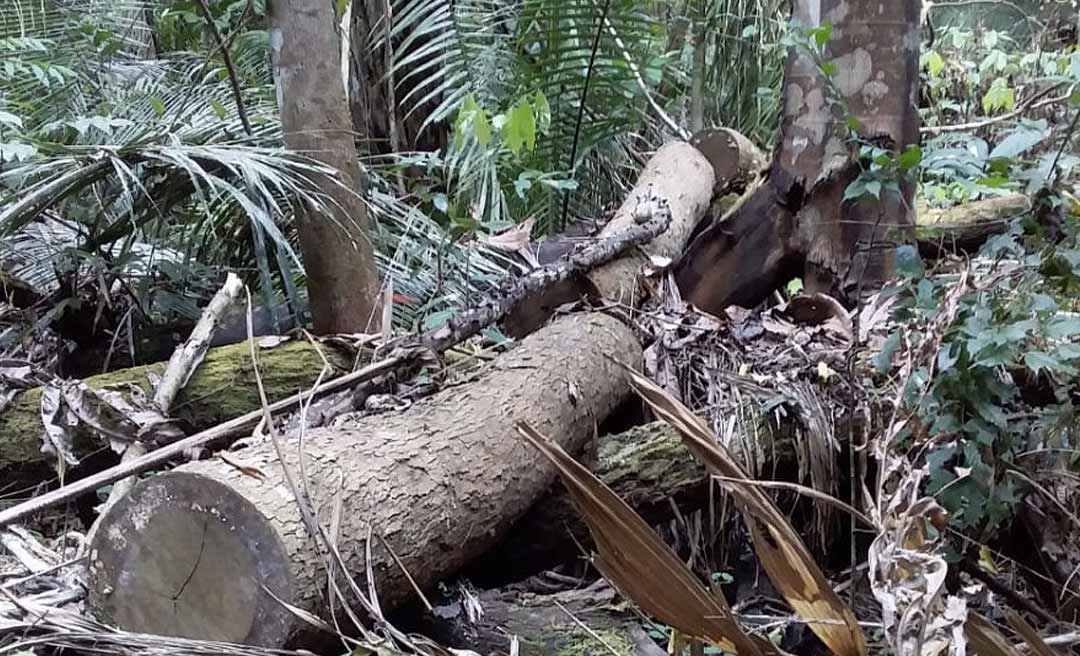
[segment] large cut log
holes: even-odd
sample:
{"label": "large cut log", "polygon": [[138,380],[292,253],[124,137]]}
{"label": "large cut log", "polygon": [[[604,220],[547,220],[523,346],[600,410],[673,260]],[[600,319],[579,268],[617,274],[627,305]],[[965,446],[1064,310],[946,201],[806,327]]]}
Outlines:
{"label": "large cut log", "polygon": [[[177,399],[174,414],[191,432],[205,429],[259,408],[259,399],[247,344],[211,349]],[[53,471],[53,457],[42,452],[41,388],[34,388],[21,393],[0,415],[0,475],[7,481],[13,475],[24,481],[40,480]],[[275,400],[291,396],[313,384],[324,364],[318,350],[307,341],[289,341],[270,348],[260,349],[261,370],[268,395]],[[161,375],[165,362],[121,370],[87,378],[83,381],[94,390],[113,385],[135,384],[152,395],[149,374]],[[351,357],[342,350],[326,345],[319,347],[339,373],[352,367]],[[76,456],[84,456],[100,448],[100,443],[88,436],[76,442]]]}
{"label": "large cut log", "polygon": [[[505,322],[507,333],[515,337],[528,334],[544,323],[562,305],[587,297],[601,297],[627,305],[636,305],[643,297],[639,276],[651,257],[666,260],[674,259],[682,252],[694,229],[709,209],[714,195],[742,184],[756,176],[766,157],[746,138],[732,130],[709,130],[695,136],[690,143],[676,140],[661,147],[647,163],[633,188],[598,236],[605,237],[618,234],[636,223],[638,210],[651,196],[665,199],[671,211],[671,222],[666,231],[648,244],[582,276],[548,288],[542,296],[515,307]],[[542,251],[549,259],[569,250],[575,239],[567,239],[561,244],[546,244]]]}
{"label": "large cut log", "polygon": [[[558,439],[567,449],[579,449],[604,417],[630,395],[626,376],[616,361],[638,364],[642,351],[632,331],[614,318],[590,313],[563,318],[523,340],[515,349],[497,359],[480,380],[435,394],[401,413],[366,417],[353,425],[312,430],[304,437],[302,469],[295,442],[284,445],[284,468],[272,442],[253,446],[233,457],[247,464],[242,470],[220,460],[196,462],[140,482],[105,515],[90,549],[90,608],[102,621],[128,630],[273,645],[303,642],[305,625],[271,596],[324,616],[328,615],[327,583],[320,540],[309,534],[284,472],[304,472],[315,513],[332,530],[347,569],[362,581],[368,567],[364,549],[370,546],[375,587],[383,610],[399,606],[415,594],[406,572],[425,590],[492,547],[553,481],[553,471],[514,433],[515,422],[526,421]],[[365,545],[369,531],[382,538]]]}

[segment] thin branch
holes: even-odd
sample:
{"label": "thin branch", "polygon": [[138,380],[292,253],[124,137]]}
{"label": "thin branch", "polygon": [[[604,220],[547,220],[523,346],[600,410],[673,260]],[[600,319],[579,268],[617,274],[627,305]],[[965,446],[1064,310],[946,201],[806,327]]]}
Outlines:
{"label": "thin branch", "polygon": [[227,71],[239,118],[247,135],[252,136],[253,132],[242,97],[241,89],[236,71],[233,64],[228,43],[226,43],[216,25],[206,0],[198,0],[198,4],[217,47],[220,51]]}
{"label": "thin branch", "polygon": [[[600,17],[601,24],[597,26],[579,104],[577,118],[575,122],[574,135],[571,146],[570,159],[570,167],[571,175],[576,175],[576,162],[580,141],[581,132],[587,101],[589,89],[594,71],[602,33],[601,25],[606,18],[611,4],[611,0],[605,0]],[[565,227],[569,210],[570,192],[565,190],[564,194],[560,225]]]}
{"label": "thin branch", "polygon": [[960,562],[960,569],[975,579],[983,583],[992,591],[1003,597],[1016,609],[1029,612],[1051,625],[1057,624],[1057,620],[1052,614],[990,574],[974,563],[966,559]]}
{"label": "thin branch", "polygon": [[1070,98],[1071,94],[1035,102],[1062,86],[1062,84],[1057,84],[1034,95],[1011,112],[992,118],[960,124],[941,126],[920,127],[920,133],[934,135],[936,134],[976,130],[1018,117],[1029,111],[1066,101]]}

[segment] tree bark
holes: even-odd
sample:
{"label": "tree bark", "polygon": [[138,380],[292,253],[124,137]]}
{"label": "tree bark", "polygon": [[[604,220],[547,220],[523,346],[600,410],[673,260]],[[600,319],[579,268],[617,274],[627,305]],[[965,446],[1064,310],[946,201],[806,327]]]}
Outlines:
{"label": "tree bark", "polygon": [[815,60],[801,49],[792,49],[785,69],[784,100],[780,145],[764,184],[726,216],[700,230],[675,267],[676,279],[685,299],[708,312],[718,313],[730,304],[755,305],[782,283],[801,274],[809,291],[821,291],[849,300],[893,275],[896,241],[909,241],[914,219],[912,207],[913,183],[901,180],[898,193],[882,190],[879,201],[861,198],[844,202],[844,192],[860,171],[847,133],[850,116],[858,126],[861,139],[897,153],[918,140],[917,88],[919,2],[907,0],[889,3],[853,3],[842,0],[798,0],[792,15],[798,25],[812,29],[829,22],[834,28],[822,56],[837,72],[826,79]]}
{"label": "tree bark", "polygon": [[290,149],[313,158],[339,172],[340,180],[315,176],[329,198],[321,207],[306,206],[296,214],[307,280],[314,328],[317,333],[365,332],[378,323],[379,284],[372,246],[367,233],[369,223],[365,206],[360,196],[362,179],[341,74],[339,44],[332,2],[300,2],[292,0],[271,0],[270,5],[272,63],[285,142]]}
{"label": "tree bark", "polygon": [[[366,417],[354,425],[312,430],[305,436],[303,470],[319,520],[341,528],[333,531],[347,569],[361,581],[366,570],[365,547],[370,545],[380,606],[388,611],[414,596],[412,585],[382,541],[364,545],[369,529],[381,537],[420,587],[426,589],[492,547],[554,479],[553,471],[514,433],[515,422],[526,421],[560,440],[565,448],[578,449],[602,419],[630,395],[625,373],[614,361],[638,364],[642,350],[631,330],[613,318],[596,314],[570,316],[547,326],[498,359],[481,380],[431,396],[399,414]],[[235,456],[260,472],[257,476],[217,460],[189,463],[174,471],[142,481],[105,516],[90,551],[90,608],[104,622],[134,631],[220,639],[273,646],[303,642],[305,626],[262,589],[295,606],[325,615],[328,608],[323,558],[319,543],[308,533],[272,444],[261,444]],[[297,444],[284,447],[288,470],[298,473]]]}
{"label": "tree bark", "polygon": [[[259,408],[259,400],[247,343],[211,349],[176,400],[174,413],[192,432],[205,429]],[[21,393],[0,415],[0,476],[6,481],[36,482],[53,475],[53,459],[41,451],[43,431],[40,406],[43,388],[34,388]],[[316,348],[307,342],[290,341],[272,348],[260,349],[261,372],[268,396],[274,401],[311,388],[324,364]],[[165,362],[121,370],[87,378],[83,381],[94,390],[113,385],[135,384],[151,395],[153,391],[148,375],[163,373]],[[323,344],[322,350],[339,374],[351,369],[352,357],[343,350]],[[82,458],[99,449],[101,443],[88,435],[76,442],[76,456]]]}
{"label": "tree bark", "polygon": [[[671,211],[671,223],[666,231],[643,248],[628,254],[591,272],[547,289],[544,294],[514,308],[504,325],[509,335],[517,337],[528,334],[544,323],[561,306],[585,297],[601,297],[632,306],[644,299],[645,291],[641,285],[641,272],[651,257],[673,259],[681,253],[695,228],[709,208],[714,194],[746,182],[762,168],[765,157],[748,139],[731,130],[709,130],[695,136],[690,143],[677,141],[666,144],[653,155],[640,175],[634,187],[611,219],[599,233],[600,238],[617,234],[635,224],[635,210],[651,196],[665,199]],[[556,258],[569,251],[578,238],[566,238],[559,244],[544,243],[546,258]]]}

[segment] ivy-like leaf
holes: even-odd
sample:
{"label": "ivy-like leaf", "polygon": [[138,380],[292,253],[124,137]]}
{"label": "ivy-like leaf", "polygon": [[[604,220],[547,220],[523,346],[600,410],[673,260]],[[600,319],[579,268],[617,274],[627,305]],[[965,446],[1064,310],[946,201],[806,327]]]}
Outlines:
{"label": "ivy-like leaf", "polygon": [[1015,91],[1004,78],[999,77],[993,81],[990,88],[984,96],[982,102],[983,111],[988,115],[993,113],[997,110],[1011,111],[1015,106]]}
{"label": "ivy-like leaf", "polygon": [[1076,372],[1076,368],[1067,364],[1051,354],[1039,351],[1032,351],[1024,354],[1024,362],[1027,367],[1036,373],[1045,370],[1053,371],[1068,374],[1072,374]]}

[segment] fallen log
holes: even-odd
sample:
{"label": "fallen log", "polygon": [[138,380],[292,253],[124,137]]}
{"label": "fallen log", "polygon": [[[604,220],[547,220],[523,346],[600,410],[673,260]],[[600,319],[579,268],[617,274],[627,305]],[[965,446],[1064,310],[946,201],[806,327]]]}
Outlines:
{"label": "fallen log", "polygon": [[920,255],[929,259],[936,259],[948,254],[975,254],[991,236],[1005,232],[1011,220],[1032,210],[1031,198],[1022,194],[1011,194],[1006,196],[985,199],[947,208],[918,207],[915,233]]}
{"label": "fallen log", "polygon": [[[178,396],[175,405],[175,416],[192,432],[206,429],[259,408],[259,397],[254,381],[252,363],[245,343],[210,350],[204,361]],[[43,430],[41,414],[42,387],[22,392],[0,415],[0,475],[7,481],[14,477],[23,481],[41,480],[52,474],[54,458],[41,451]],[[313,384],[323,366],[318,350],[307,341],[291,340],[260,351],[261,371],[268,395],[275,399],[291,396]],[[152,394],[149,374],[162,374],[166,363],[156,363],[93,376],[84,381],[90,388],[99,389],[107,386],[133,384]],[[352,355],[339,348],[324,344],[321,349],[338,374],[351,369]],[[88,435],[76,442],[77,456],[84,456],[99,448],[99,443]]]}
{"label": "fallen log", "polygon": [[[632,190],[599,234],[600,239],[619,234],[635,223],[635,215],[651,196],[663,199],[671,210],[671,222],[666,231],[643,247],[589,272],[548,287],[544,293],[514,307],[504,324],[508,334],[517,337],[528,334],[548,320],[560,306],[588,297],[605,299],[630,306],[639,303],[643,295],[640,283],[642,270],[652,257],[670,261],[681,253],[695,228],[709,209],[714,195],[744,184],[758,173],[766,157],[748,139],[733,131],[720,129],[701,132],[689,142],[675,141],[662,146],[647,163]],[[546,257],[556,257],[569,249],[577,238],[570,238],[560,245],[545,244]]]}
{"label": "fallen log", "polygon": [[[630,247],[644,243],[661,234],[671,223],[671,213],[665,199],[651,194],[635,214],[634,223],[615,233],[589,243],[580,244],[563,257],[522,277],[508,280],[496,294],[465,310],[445,324],[415,337],[406,338],[406,343],[394,351],[395,355],[358,371],[331,380],[310,393],[316,395],[369,379],[415,358],[419,350],[426,349],[439,353],[475,335],[488,326],[504,318],[512,306],[525,304],[552,285],[556,285],[594,267],[612,261]],[[93,485],[101,486],[164,464],[187,449],[220,444],[226,437],[236,437],[238,431],[253,426],[258,420],[258,410],[229,420],[224,423],[118,466],[83,479],[0,512],[0,527],[33,513],[94,490]],[[298,398],[286,398],[274,404],[273,411],[291,407]],[[248,386],[248,392],[256,394],[255,386]]]}
{"label": "fallen log", "polygon": [[667,652],[653,641],[646,632],[641,617],[622,609],[617,593],[601,581],[587,588],[546,594],[540,594],[511,588],[479,592],[476,599],[483,612],[479,617],[471,617],[460,601],[451,600],[438,604],[429,616],[424,617],[420,629],[426,635],[447,647],[471,650],[481,654],[510,653],[511,637],[516,637],[522,656],[545,656],[553,654],[605,654],[614,653],[627,656],[664,656]]}
{"label": "fallen log", "polygon": [[[416,593],[407,573],[424,590],[491,548],[551,483],[555,475],[513,432],[515,422],[526,421],[557,437],[566,449],[580,448],[602,418],[630,395],[626,377],[616,361],[638,364],[642,351],[631,329],[609,316],[590,314],[563,318],[542,329],[499,358],[479,381],[440,392],[399,413],[362,418],[354,426],[314,429],[304,438],[302,468],[293,443],[285,446],[285,468],[306,474],[304,486],[321,521],[333,524],[338,547],[348,571],[362,581],[368,568],[364,548],[370,548],[375,587],[382,610],[396,608]],[[104,623],[135,631],[270,645],[301,644],[309,627],[273,598],[326,617],[328,606],[323,543],[308,532],[272,444],[260,444],[236,455],[243,469],[219,460],[195,462],[140,482],[105,515],[89,552],[90,608]],[[384,539],[365,545],[369,530]]]}

